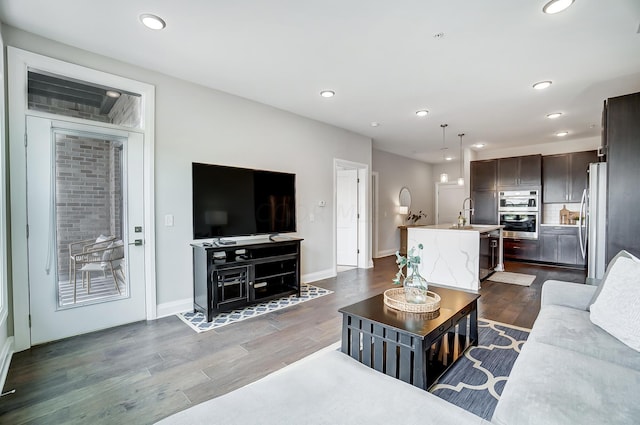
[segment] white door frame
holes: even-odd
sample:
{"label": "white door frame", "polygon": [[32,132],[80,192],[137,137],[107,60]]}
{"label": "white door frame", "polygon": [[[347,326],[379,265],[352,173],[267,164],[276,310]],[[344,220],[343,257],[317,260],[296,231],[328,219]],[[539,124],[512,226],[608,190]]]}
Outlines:
{"label": "white door frame", "polygon": [[14,337],[15,351],[23,351],[31,346],[29,322],[29,290],[27,229],[26,180],[26,154],[25,143],[27,114],[57,120],[62,118],[57,115],[27,110],[27,73],[29,68],[40,70],[104,86],[121,88],[128,91],[141,94],[143,117],[142,129],[134,129],[98,122],[68,117],[63,117],[64,121],[132,132],[142,133],[144,138],[144,217],[145,223],[143,231],[144,238],[146,317],[148,321],[157,317],[156,294],[155,253],[154,186],[154,170],[155,86],[58,60],[9,46],[7,48],[8,90],[11,208],[11,247]]}
{"label": "white door frame", "polygon": [[359,214],[358,225],[358,244],[360,251],[358,255],[358,268],[369,268],[373,267],[373,263],[371,253],[371,232],[370,219],[371,215],[370,194],[370,177],[369,166],[366,164],[334,158],[334,168],[333,219],[333,254],[332,258],[334,275],[337,275],[337,238],[336,234],[337,212],[337,173],[340,168],[358,169],[359,184],[358,209]]}

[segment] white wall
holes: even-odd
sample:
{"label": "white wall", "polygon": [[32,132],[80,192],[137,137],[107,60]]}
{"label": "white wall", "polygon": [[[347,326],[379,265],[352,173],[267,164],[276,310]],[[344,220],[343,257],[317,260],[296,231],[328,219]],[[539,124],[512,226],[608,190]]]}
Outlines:
{"label": "white wall", "polygon": [[420,221],[421,224],[434,224],[434,182],[432,174],[432,165],[416,160],[374,149],[372,157],[373,171],[379,172],[378,189],[378,252],[374,254],[374,258],[394,254],[399,248],[400,243],[398,226],[404,224],[403,217],[398,214],[399,198],[400,189],[405,186],[409,188],[412,197],[411,212],[417,212],[421,210],[428,214],[428,219]]}
{"label": "white wall", "polygon": [[[192,265],[190,244],[192,231],[191,204],[191,162],[203,162],[265,169],[297,173],[298,235],[303,238],[301,271],[304,276],[322,277],[333,273],[333,240],[334,236],[333,213],[333,159],[338,158],[371,165],[371,140],[357,134],[264,105],[58,43],[5,25],[3,32],[6,44],[58,59],[151,84],[156,86],[155,192],[157,301],[158,305],[190,303],[192,299]],[[165,214],[174,214],[174,227],[164,227]],[[321,199],[328,204],[323,208],[317,206]],[[308,215],[313,212],[315,219],[312,223]]]}
{"label": "white wall", "polygon": [[601,145],[601,141],[600,137],[587,138],[574,140],[564,140],[552,143],[507,148],[493,149],[480,149],[476,151],[474,160],[481,160],[530,155],[535,154],[550,155],[574,152],[578,152],[598,149]]}

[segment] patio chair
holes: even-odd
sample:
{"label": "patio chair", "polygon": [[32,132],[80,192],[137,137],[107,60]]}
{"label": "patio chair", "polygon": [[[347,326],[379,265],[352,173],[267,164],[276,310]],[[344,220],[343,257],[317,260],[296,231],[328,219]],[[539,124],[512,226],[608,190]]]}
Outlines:
{"label": "patio chair", "polygon": [[106,236],[102,234],[95,239],[87,239],[69,243],[69,283],[73,282],[71,277],[76,275],[77,269],[75,262],[75,255],[85,253],[89,251],[95,251],[106,247],[117,238],[114,236]]}
{"label": "patio chair", "polygon": [[74,255],[73,261],[74,265],[73,277],[74,293],[74,304],[77,300],[77,272],[82,272],[82,283],[84,288],[86,280],[87,290],[88,294],[91,290],[91,272],[101,271],[105,277],[108,270],[113,278],[115,287],[120,295],[121,293],[119,283],[120,279],[125,284],[125,277],[123,268],[124,256],[124,245],[122,240],[117,240],[110,243],[105,247],[91,250],[78,254]]}

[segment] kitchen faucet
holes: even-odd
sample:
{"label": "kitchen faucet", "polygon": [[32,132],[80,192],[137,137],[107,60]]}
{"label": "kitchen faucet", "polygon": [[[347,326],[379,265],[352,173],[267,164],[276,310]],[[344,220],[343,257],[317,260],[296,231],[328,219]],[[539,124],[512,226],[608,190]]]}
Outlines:
{"label": "kitchen faucet", "polygon": [[[468,223],[471,224],[470,221],[471,221],[471,217],[474,213],[474,202],[472,198],[468,197],[463,200],[462,209],[463,216],[466,211],[469,211],[469,218]],[[465,208],[465,205],[467,200],[469,200],[469,208]]]}

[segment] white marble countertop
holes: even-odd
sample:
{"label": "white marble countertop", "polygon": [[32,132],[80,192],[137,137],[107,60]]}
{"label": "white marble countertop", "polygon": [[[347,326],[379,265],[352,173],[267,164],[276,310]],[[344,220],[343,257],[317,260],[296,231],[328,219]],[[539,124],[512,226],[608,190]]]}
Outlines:
{"label": "white marble countertop", "polygon": [[550,227],[573,227],[571,228],[580,227],[576,224],[548,224],[544,223],[539,226]]}
{"label": "white marble countertop", "polygon": [[504,228],[504,225],[474,225],[466,226],[462,228],[458,228],[453,224],[448,223],[444,224],[432,225],[416,227],[415,230],[441,230],[464,231],[473,231],[481,233],[484,233],[499,229]]}

